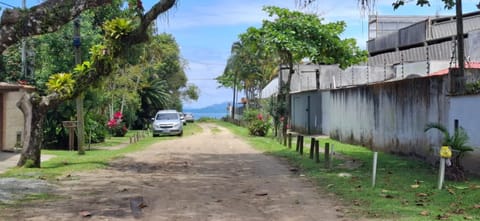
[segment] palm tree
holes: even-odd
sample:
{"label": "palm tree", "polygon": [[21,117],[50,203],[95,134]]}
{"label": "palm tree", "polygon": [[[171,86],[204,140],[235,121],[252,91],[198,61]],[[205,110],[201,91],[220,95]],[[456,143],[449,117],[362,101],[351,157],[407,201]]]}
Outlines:
{"label": "palm tree", "polygon": [[464,157],[466,152],[473,151],[473,148],[467,145],[469,139],[468,135],[465,130],[461,127],[455,130],[453,134],[450,134],[446,127],[444,125],[437,123],[428,123],[426,126],[424,131],[426,132],[431,129],[436,129],[440,131],[443,135],[442,145],[448,146],[454,150],[454,155],[451,169],[447,169],[446,174],[447,178],[457,181],[461,181],[465,180],[464,172],[464,168],[461,164],[461,161]]}
{"label": "palm tree", "polygon": [[140,124],[144,127],[147,123],[151,117],[153,117],[156,111],[166,108],[171,101],[171,98],[167,83],[165,80],[156,78],[150,81],[141,83],[138,89],[138,93],[141,99],[141,109],[138,114],[139,116]]}

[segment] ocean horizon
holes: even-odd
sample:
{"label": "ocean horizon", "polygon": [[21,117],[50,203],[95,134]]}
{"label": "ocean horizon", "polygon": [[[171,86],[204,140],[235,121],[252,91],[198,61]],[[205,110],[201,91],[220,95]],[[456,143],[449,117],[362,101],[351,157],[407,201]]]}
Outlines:
{"label": "ocean horizon", "polygon": [[227,113],[225,112],[206,112],[208,113],[197,112],[191,111],[193,112],[188,112],[193,114],[195,120],[197,120],[203,117],[213,118],[216,119],[220,119],[227,116]]}

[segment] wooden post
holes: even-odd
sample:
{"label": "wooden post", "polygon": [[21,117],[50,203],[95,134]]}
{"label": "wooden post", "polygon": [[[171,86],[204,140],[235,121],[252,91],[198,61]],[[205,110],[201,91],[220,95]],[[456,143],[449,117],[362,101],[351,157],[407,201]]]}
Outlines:
{"label": "wooden post", "polygon": [[309,158],[312,159],[314,158],[314,153],[315,143],[316,139],[315,138],[311,138],[310,151],[310,153]]}
{"label": "wooden post", "polygon": [[283,145],[286,146],[287,146],[287,136],[284,135],[283,138]]}
{"label": "wooden post", "polygon": [[301,140],[300,136],[302,135],[297,135],[296,150],[297,153],[299,150],[300,145],[301,141]]}
{"label": "wooden post", "polygon": [[300,148],[300,155],[303,155],[304,143],[304,137],[302,136]]}
{"label": "wooden post", "polygon": [[300,135],[301,139],[300,148],[299,152],[300,151],[303,156],[304,141],[304,136],[302,135]]}
{"label": "wooden post", "polygon": [[330,159],[329,168],[332,168],[334,159],[334,144],[331,144],[330,149]]}
{"label": "wooden post", "polygon": [[75,121],[62,121],[62,124],[64,127],[69,129],[69,149],[70,151],[74,150],[74,141],[75,129],[77,126],[77,122]]}
{"label": "wooden post", "polygon": [[372,188],[375,187],[376,177],[377,164],[378,152],[374,152],[373,159],[372,177]]}
{"label": "wooden post", "polygon": [[325,167],[328,168],[329,168],[330,162],[330,144],[328,142],[326,143],[325,144],[324,156],[325,162]]}
{"label": "wooden post", "polygon": [[288,148],[291,148],[292,144],[292,134],[290,133],[288,133]]}
{"label": "wooden post", "polygon": [[129,137],[129,141],[130,139],[129,143],[132,144],[132,137]]}
{"label": "wooden post", "polygon": [[75,131],[73,127],[69,127],[69,151],[73,151],[74,149],[74,131]]}
{"label": "wooden post", "polygon": [[315,143],[315,162],[318,163],[320,162],[319,151],[319,140],[316,140]]}

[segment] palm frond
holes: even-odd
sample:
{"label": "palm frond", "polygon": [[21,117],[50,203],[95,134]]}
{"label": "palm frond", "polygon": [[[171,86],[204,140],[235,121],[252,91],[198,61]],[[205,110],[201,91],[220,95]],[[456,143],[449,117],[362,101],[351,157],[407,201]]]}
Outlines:
{"label": "palm frond", "polygon": [[443,138],[442,145],[450,145],[451,141],[451,137],[449,132],[445,126],[439,123],[431,123],[433,122],[426,124],[424,131],[425,132],[429,131],[431,129],[436,129],[440,131],[443,135]]}
{"label": "palm frond", "polygon": [[466,145],[469,139],[469,137],[464,128],[460,127],[454,133],[451,140],[452,140],[451,145],[452,149],[458,150],[458,151],[462,152],[473,151],[473,148],[469,146]]}

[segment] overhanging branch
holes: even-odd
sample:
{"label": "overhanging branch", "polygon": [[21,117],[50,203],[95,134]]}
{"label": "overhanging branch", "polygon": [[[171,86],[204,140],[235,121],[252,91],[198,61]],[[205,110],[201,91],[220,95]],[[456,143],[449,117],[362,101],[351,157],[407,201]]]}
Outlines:
{"label": "overhanging branch", "polygon": [[67,23],[87,9],[98,7],[112,3],[112,0],[47,0],[42,3],[27,9],[16,8],[10,9],[5,9],[0,19],[0,23],[1,27],[0,32],[0,53],[10,46],[20,41],[21,38],[48,33],[55,32],[62,26]]}

